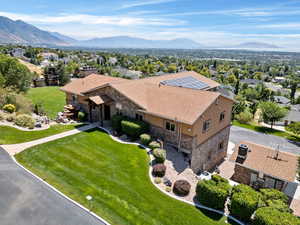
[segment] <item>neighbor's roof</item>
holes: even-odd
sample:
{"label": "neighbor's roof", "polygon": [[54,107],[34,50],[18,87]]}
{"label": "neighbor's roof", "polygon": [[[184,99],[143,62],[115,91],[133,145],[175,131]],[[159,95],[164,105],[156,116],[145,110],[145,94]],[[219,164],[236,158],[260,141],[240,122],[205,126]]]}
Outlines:
{"label": "neighbor's roof", "polygon": [[[296,174],[298,166],[298,156],[293,154],[279,151],[279,152],[275,150],[271,148],[265,146],[243,141],[238,145],[236,147],[234,152],[230,158],[230,161],[233,161],[253,170],[260,171],[268,175],[284,180],[292,182],[295,181]],[[246,159],[241,161],[238,157],[238,148],[241,144],[246,144],[250,150],[247,155]],[[278,152],[278,159],[275,158],[277,152]]]}
{"label": "neighbor's roof", "polygon": [[71,93],[81,95],[85,92],[92,90],[98,87],[103,87],[101,86],[107,85],[111,83],[123,81],[127,81],[127,80],[120,78],[113,77],[96,74],[92,74],[82,79],[78,79],[74,80],[63,87],[61,89],[62,91]]}
{"label": "neighbor's roof", "polygon": [[294,110],[290,110],[286,116],[283,120],[285,120],[293,122],[300,122],[300,111]]}

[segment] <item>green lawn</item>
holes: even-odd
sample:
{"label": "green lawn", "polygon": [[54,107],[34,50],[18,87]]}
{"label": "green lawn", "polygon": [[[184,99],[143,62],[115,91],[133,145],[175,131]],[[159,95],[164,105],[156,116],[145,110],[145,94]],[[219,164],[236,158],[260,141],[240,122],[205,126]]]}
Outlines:
{"label": "green lawn", "polygon": [[283,137],[292,141],[300,142],[300,137],[292,134],[291,133],[277,130],[266,127],[264,127],[254,124],[244,124],[240,123],[237,121],[233,121],[233,125],[241,127],[252,130],[258,132],[269,134],[281,137]]}
{"label": "green lawn", "polygon": [[[148,175],[148,169],[149,159],[146,151],[136,146],[122,144],[114,141],[104,132],[97,130],[85,132],[51,142],[36,146],[18,154],[16,157],[20,163],[73,199],[87,207],[91,206],[93,211],[114,225],[136,224],[145,225],[151,224],[174,225],[210,225],[225,224],[225,217],[202,210],[197,209],[194,207],[171,198],[159,191],[151,182]],[[92,203],[88,204],[86,198],[87,194],[93,196]]]}
{"label": "green lawn", "polygon": [[81,125],[76,124],[78,125],[71,124],[73,125],[54,125],[49,128],[49,129],[38,131],[22,131],[18,129],[12,127],[6,126],[0,126],[0,145],[5,144],[14,144],[31,141],[56,134],[66,131],[71,130]]}
{"label": "green lawn", "polygon": [[48,116],[52,119],[56,118],[58,112],[62,111],[63,107],[66,103],[65,97],[65,93],[59,90],[59,87],[49,86],[47,87],[31,88],[26,95],[34,104],[40,103],[42,104],[44,109]]}

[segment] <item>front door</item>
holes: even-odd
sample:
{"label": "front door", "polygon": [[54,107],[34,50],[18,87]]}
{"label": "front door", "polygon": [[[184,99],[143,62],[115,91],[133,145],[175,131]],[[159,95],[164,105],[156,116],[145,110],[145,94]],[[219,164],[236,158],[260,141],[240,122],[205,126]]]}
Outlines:
{"label": "front door", "polygon": [[110,120],[111,118],[110,106],[108,105],[104,105],[104,120]]}

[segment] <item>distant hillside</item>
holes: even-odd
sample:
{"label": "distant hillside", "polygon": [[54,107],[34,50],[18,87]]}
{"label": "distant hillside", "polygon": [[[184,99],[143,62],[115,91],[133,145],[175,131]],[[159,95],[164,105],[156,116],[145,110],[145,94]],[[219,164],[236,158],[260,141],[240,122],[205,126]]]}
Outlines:
{"label": "distant hillside", "polygon": [[50,32],[52,35],[67,43],[72,44],[72,43],[76,43],[79,41],[75,39],[65,35],[61,34],[57,32]]}
{"label": "distant hillside", "polygon": [[0,16],[0,43],[26,44],[36,44],[59,45],[66,45],[67,43],[57,37],[46,31],[41,30],[34,26],[26,23],[20,20],[16,20],[16,21],[9,19],[10,18]]}
{"label": "distant hillside", "polygon": [[261,49],[271,49],[280,48],[280,47],[275,45],[261,42],[248,42],[240,44],[234,47],[237,48],[248,48],[252,49],[250,48]]}
{"label": "distant hillside", "polygon": [[196,42],[192,40],[188,39],[184,39],[162,40],[149,40],[145,39],[126,36],[114,36],[116,37],[96,38],[92,39],[83,41],[80,41],[76,43],[77,46],[88,47],[112,48],[161,48],[182,49],[195,49],[203,47],[203,46]]}

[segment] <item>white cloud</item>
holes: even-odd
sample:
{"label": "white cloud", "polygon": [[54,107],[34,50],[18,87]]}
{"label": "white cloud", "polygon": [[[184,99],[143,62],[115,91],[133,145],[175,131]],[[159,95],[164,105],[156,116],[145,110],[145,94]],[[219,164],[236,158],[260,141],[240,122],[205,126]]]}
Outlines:
{"label": "white cloud", "polygon": [[296,29],[300,29],[300,23],[284,23],[280,24],[267,24],[255,26],[258,28],[267,29],[283,29],[288,30],[292,29],[292,30]]}
{"label": "white cloud", "polygon": [[172,2],[176,1],[178,0],[149,0],[147,1],[138,1],[131,3],[127,3],[121,6],[120,8],[122,9],[126,9],[130,8],[143,6],[150,5],[160,4]]}
{"label": "white cloud", "polygon": [[186,22],[182,20],[162,18],[157,18],[137,16],[124,15],[112,16],[99,16],[84,14],[60,14],[56,16],[35,15],[19,14],[12,13],[6,12],[0,12],[0,16],[5,16],[15,20],[19,19],[31,23],[43,24],[44,23],[76,23],[94,25],[98,24],[123,26],[136,26],[140,25],[161,26],[176,26],[185,24]]}

